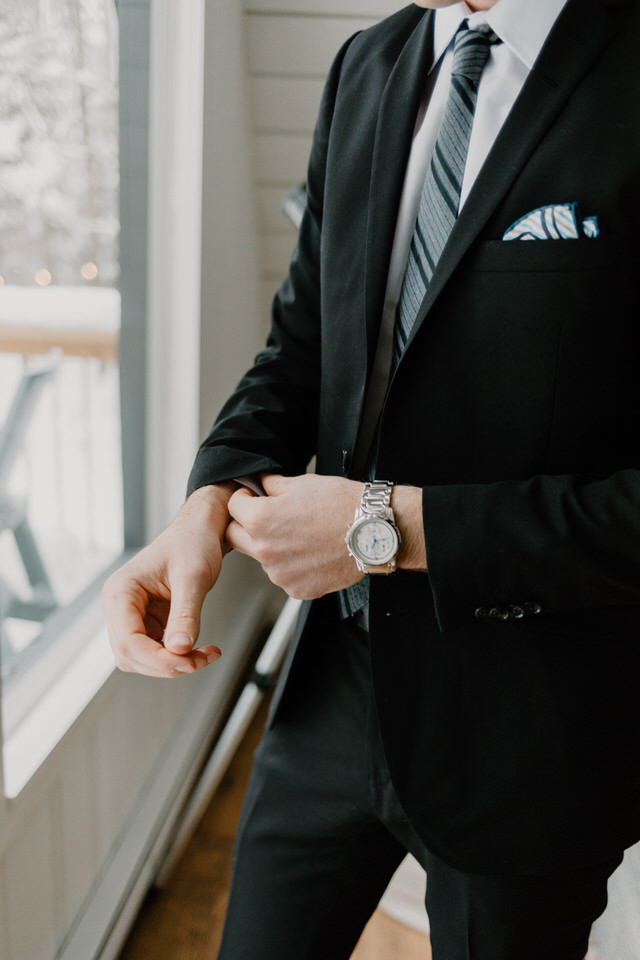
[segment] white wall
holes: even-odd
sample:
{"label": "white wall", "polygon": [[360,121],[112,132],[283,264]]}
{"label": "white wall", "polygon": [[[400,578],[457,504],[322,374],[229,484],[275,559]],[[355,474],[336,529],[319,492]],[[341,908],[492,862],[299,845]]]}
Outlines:
{"label": "white wall", "polygon": [[284,277],[296,237],[295,229],[281,210],[282,199],[293,186],[306,180],[306,169],[311,140],[325,75],[337,50],[349,36],[406,5],[400,0],[246,0],[244,24],[247,53],[246,65],[250,94],[251,124],[255,163],[254,183],[257,199],[259,219],[263,317],[267,317],[272,296]]}

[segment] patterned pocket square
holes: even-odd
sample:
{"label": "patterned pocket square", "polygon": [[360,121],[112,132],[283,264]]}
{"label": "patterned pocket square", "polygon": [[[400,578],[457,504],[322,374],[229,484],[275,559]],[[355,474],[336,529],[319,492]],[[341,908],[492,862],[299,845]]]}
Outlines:
{"label": "patterned pocket square", "polygon": [[597,216],[582,217],[577,202],[562,204],[553,204],[540,207],[530,212],[513,223],[504,234],[502,239],[506,241],[513,240],[577,239],[581,237],[596,238],[600,232]]}

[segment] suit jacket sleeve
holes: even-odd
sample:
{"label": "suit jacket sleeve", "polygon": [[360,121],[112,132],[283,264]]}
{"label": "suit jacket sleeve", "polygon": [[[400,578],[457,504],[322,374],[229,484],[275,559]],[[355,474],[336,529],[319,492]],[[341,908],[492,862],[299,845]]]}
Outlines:
{"label": "suit jacket sleeve", "polygon": [[531,602],[539,604],[545,614],[566,610],[589,612],[597,607],[627,607],[640,604],[640,471],[628,468],[600,480],[578,475],[539,475],[528,480],[479,484],[456,484],[428,487],[423,490],[423,512],[429,571],[440,629],[454,628],[486,614],[491,609]]}
{"label": "suit jacket sleeve", "polygon": [[320,250],[327,146],[342,62],[353,37],[343,45],[336,57],[326,82],[312,145],[307,178],[307,204],[287,278],[274,299],[270,332],[265,349],[259,353],[252,368],[242,379],[217,418],[209,435],[200,447],[188,481],[188,495],[198,487],[256,473],[276,471],[288,475],[302,474],[315,451],[320,387]]}

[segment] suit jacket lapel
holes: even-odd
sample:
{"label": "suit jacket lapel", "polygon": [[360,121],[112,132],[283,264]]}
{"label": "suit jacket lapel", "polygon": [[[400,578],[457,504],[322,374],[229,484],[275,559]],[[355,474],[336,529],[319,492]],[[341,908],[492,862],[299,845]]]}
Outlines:
{"label": "suit jacket lapel", "polygon": [[379,108],[373,148],[365,254],[365,311],[367,327],[367,344],[368,366],[371,366],[376,345],[399,204],[418,110],[424,90],[424,84],[432,58],[432,30],[433,16],[430,12],[423,15],[404,47],[389,76]]}
{"label": "suit jacket lapel", "polygon": [[621,19],[614,8],[627,6],[635,0],[569,0],[551,32],[530,74],[485,163],[453,229],[426,294],[403,355],[404,356],[422,323],[457,266],[519,174],[534,150],[558,115],[579,82],[620,27]]}

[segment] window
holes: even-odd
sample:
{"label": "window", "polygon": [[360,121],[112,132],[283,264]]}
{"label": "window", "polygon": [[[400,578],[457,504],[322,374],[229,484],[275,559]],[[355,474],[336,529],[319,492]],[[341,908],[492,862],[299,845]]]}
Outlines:
{"label": "window", "polygon": [[0,19],[0,253],[0,651],[3,683],[8,684],[32,665],[95,595],[105,570],[122,552],[124,538],[120,401],[120,307],[118,249],[119,234],[118,21],[114,0],[13,0],[11,14]]}

